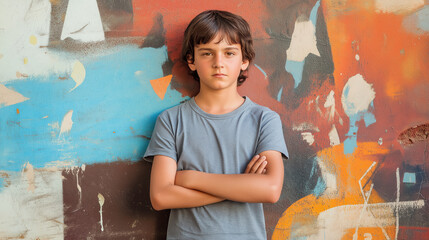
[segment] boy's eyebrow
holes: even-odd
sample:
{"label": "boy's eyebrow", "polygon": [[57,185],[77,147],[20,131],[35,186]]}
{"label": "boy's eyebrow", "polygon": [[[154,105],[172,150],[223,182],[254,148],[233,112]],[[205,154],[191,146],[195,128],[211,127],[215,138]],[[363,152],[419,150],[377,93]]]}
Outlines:
{"label": "boy's eyebrow", "polygon": [[[237,47],[225,47],[227,48],[223,48],[223,50],[239,50],[239,48]],[[198,48],[197,51],[208,51],[213,50],[212,48]]]}

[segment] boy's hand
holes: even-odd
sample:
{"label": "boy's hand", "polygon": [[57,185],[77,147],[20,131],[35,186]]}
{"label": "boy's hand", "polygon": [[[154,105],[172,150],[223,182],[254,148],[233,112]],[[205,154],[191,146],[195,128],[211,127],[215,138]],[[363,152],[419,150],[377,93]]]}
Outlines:
{"label": "boy's hand", "polygon": [[243,173],[247,173],[264,174],[266,171],[267,162],[265,156],[255,155],[257,156],[254,156],[247,166],[245,172]]}

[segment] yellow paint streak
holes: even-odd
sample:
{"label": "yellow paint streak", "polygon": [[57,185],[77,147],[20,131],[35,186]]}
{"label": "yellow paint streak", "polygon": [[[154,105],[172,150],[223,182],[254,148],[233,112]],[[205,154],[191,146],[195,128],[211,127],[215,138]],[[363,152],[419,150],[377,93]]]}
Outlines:
{"label": "yellow paint streak", "polygon": [[[378,156],[387,154],[389,150],[375,142],[361,142],[352,154],[344,155],[344,145],[342,144],[327,148],[317,153],[317,156],[326,167],[328,172],[336,176],[337,189],[336,193],[327,195],[323,194],[318,197],[311,195],[305,197],[292,204],[283,214],[277,224],[272,237],[273,240],[279,239],[284,239],[297,238],[314,234],[319,230],[317,227],[317,218],[320,213],[334,207],[345,205],[364,204],[358,181],[365,173],[372,163],[378,161]],[[384,202],[375,190],[373,190],[369,202],[372,203],[380,203]],[[362,181],[364,185],[373,172],[375,168],[374,166]],[[363,190],[368,191],[369,185]],[[303,231],[297,230],[297,225]]]}
{"label": "yellow paint streak", "polygon": [[24,64],[27,64],[28,62],[28,58],[26,56],[24,59]]}
{"label": "yellow paint streak", "polygon": [[29,39],[30,44],[35,45],[37,44],[37,37],[33,35],[31,35]]}

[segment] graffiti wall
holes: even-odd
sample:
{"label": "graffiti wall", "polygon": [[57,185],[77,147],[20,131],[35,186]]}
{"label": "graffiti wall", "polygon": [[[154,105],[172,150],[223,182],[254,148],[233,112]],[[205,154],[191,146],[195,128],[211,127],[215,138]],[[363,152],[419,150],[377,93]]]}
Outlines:
{"label": "graffiti wall", "polygon": [[117,0],[2,0],[0,4],[0,239],[164,239],[169,211],[156,212],[151,207],[148,195],[150,164],[142,161],[157,115],[164,110],[188,99],[197,93],[198,87],[179,58],[183,31],[190,20],[201,11],[208,9],[227,10],[243,16],[251,25],[257,57],[250,67],[248,80],[239,89],[240,93],[279,113],[283,122],[284,134],[291,156],[285,163],[285,177],[282,195],[278,203],[264,205],[268,239],[429,239],[429,2],[425,0],[250,0],[184,1]]}

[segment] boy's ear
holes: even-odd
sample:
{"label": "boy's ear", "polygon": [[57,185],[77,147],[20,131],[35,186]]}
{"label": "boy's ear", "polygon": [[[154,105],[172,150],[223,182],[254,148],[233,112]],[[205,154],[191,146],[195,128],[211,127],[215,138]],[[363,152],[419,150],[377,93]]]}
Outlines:
{"label": "boy's ear", "polygon": [[249,63],[249,60],[245,59],[245,61],[244,59],[241,66],[241,70],[243,71],[247,69],[249,65],[250,61]]}
{"label": "boy's ear", "polygon": [[188,66],[192,71],[196,71],[196,68],[194,62],[192,58],[193,57],[188,54],[187,56],[187,60]]}

